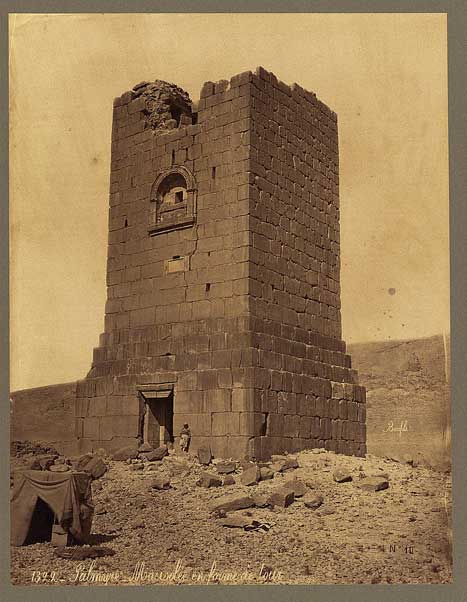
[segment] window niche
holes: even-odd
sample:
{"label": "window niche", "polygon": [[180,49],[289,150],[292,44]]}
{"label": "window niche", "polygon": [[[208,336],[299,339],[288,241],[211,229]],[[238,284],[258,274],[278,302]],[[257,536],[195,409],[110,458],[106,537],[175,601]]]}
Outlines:
{"label": "window niche", "polygon": [[149,234],[155,234],[188,227],[194,225],[196,213],[196,190],[194,177],[187,169],[181,166],[173,166],[172,168],[161,173],[152,186],[150,199]]}

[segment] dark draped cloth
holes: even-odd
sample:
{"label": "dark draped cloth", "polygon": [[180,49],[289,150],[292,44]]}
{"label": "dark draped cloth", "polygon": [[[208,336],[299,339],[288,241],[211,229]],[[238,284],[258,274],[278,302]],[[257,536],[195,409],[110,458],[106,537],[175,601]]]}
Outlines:
{"label": "dark draped cloth", "polygon": [[40,498],[48,505],[55,515],[56,521],[76,539],[84,542],[89,535],[94,507],[92,501],[91,485],[92,477],[88,473],[71,471],[62,473],[57,472],[32,470],[16,471],[15,474],[10,508],[11,512],[11,544],[15,546],[21,546],[26,540],[38,498]]}

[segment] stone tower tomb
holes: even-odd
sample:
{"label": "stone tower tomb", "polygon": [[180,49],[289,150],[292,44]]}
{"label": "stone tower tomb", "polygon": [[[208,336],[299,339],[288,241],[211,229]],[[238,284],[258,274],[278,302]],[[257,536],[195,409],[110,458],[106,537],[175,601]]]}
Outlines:
{"label": "stone tower tomb", "polygon": [[336,115],[313,94],[297,85],[288,86],[263,68],[214,83],[204,83],[196,106],[182,89],[163,81],[143,82],[114,100],[111,155],[109,226],[105,325],[87,377],[77,383],[76,434],[82,452],[100,447],[114,449],[138,440],[157,445],[177,441],[181,427],[187,422],[192,432],[191,451],[210,445],[214,457],[267,459],[271,454],[319,447],[345,454],[364,455],[366,450],[365,397],[341,336],[338,136]]}

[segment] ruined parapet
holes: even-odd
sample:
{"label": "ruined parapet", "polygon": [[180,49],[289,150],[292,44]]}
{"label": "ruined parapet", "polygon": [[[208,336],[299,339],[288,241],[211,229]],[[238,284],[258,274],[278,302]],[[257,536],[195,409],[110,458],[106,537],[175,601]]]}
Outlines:
{"label": "ruined parapet", "polygon": [[135,109],[141,110],[145,118],[147,125],[155,131],[173,129],[182,125],[188,125],[193,123],[192,104],[188,94],[178,86],[162,80],[156,80],[152,82],[143,81],[134,86],[130,93],[133,99],[131,105]]}

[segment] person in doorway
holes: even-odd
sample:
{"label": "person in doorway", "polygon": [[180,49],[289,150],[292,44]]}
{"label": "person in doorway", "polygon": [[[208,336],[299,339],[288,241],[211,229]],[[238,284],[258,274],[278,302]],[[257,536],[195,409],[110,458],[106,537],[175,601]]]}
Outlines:
{"label": "person in doorway", "polygon": [[185,423],[182,428],[180,432],[180,447],[183,452],[187,453],[188,451],[191,438],[191,431],[190,431],[188,423]]}

